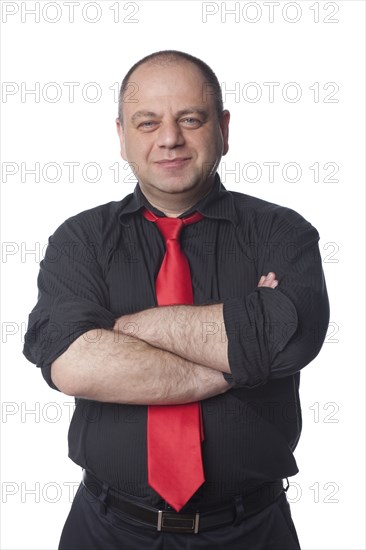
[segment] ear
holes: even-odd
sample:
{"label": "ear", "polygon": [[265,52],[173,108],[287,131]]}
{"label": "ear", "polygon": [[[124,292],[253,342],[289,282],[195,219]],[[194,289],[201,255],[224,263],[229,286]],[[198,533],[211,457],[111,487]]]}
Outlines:
{"label": "ear", "polygon": [[220,120],[220,126],[223,138],[223,156],[226,155],[229,149],[228,139],[229,137],[229,131],[230,113],[228,110],[224,110],[221,115]]}
{"label": "ear", "polygon": [[116,127],[120,142],[120,153],[122,158],[126,161],[127,161],[125,145],[125,136],[123,126],[120,121],[119,118],[116,118]]}

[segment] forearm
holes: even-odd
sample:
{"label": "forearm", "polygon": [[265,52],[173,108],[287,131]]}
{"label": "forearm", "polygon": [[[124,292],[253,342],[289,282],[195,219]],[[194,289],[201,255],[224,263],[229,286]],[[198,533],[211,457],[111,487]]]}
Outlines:
{"label": "forearm", "polygon": [[123,336],[117,332],[106,330],[92,330],[79,337],[69,347],[52,365],[52,379],[56,386],[66,394],[87,399],[106,402],[138,404],[175,404],[199,401],[227,391],[230,387],[219,372],[185,360],[169,352],[163,351],[135,338]]}
{"label": "forearm", "polygon": [[[113,329],[123,334],[131,334],[143,341],[163,350],[171,352],[187,360],[224,373],[231,373],[228,357],[228,342],[223,313],[223,303],[204,306],[180,305],[158,307],[123,316],[117,319]],[[257,287],[266,287],[274,289],[279,285],[275,273],[270,272],[265,276],[261,276]]]}
{"label": "forearm", "polygon": [[141,340],[161,349],[175,354],[187,360],[221,372],[230,373],[227,351],[228,347],[223,314],[223,303],[205,306],[194,306],[188,305],[168,306],[153,308],[129,315],[123,316],[116,320],[114,329],[123,334],[132,334]]}

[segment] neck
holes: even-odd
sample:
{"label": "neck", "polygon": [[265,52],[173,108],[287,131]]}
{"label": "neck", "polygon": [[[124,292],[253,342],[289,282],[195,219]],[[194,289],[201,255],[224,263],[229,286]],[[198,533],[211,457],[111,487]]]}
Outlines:
{"label": "neck", "polygon": [[196,204],[203,198],[208,195],[212,188],[212,184],[204,194],[199,194],[182,197],[180,194],[168,193],[154,195],[145,191],[140,188],[141,191],[150,204],[162,212],[168,217],[177,217],[188,210]]}
{"label": "neck", "polygon": [[177,205],[172,205],[171,209],[169,206],[168,206],[164,204],[160,204],[151,200],[149,200],[150,204],[162,212],[168,217],[177,217],[190,208],[194,204],[188,204],[186,205],[188,206],[177,209]]}

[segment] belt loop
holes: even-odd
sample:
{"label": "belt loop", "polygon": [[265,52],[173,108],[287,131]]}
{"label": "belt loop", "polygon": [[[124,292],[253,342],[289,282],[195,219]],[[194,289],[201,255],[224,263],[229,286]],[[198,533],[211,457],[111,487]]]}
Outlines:
{"label": "belt loop", "polygon": [[236,516],[233,525],[238,525],[243,521],[244,517],[244,512],[243,497],[240,495],[235,497]]}
{"label": "belt loop", "polygon": [[98,495],[98,499],[100,503],[100,511],[104,516],[106,512],[106,501],[108,494],[109,486],[107,483],[103,482],[102,486],[102,490],[99,496]]}

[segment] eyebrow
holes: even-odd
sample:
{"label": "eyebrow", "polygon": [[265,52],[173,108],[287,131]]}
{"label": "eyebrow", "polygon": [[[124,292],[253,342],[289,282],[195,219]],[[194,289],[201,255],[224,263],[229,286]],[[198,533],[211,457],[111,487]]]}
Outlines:
{"label": "eyebrow", "polygon": [[[196,107],[187,107],[187,108],[180,110],[176,114],[177,118],[180,118],[181,116],[193,114],[198,114],[206,121],[208,117],[208,113],[206,110]],[[131,123],[136,123],[138,119],[143,118],[154,118],[159,116],[158,114],[151,111],[140,110],[135,112],[131,118]]]}
{"label": "eyebrow", "polygon": [[149,118],[156,117],[157,115],[156,113],[149,111],[140,110],[135,113],[134,114],[131,118],[131,122],[135,122],[140,118]]}
{"label": "eyebrow", "polygon": [[194,114],[199,114],[205,121],[208,117],[208,111],[197,107],[188,107],[188,108],[181,110],[177,112],[177,117],[180,117],[185,115]]}

